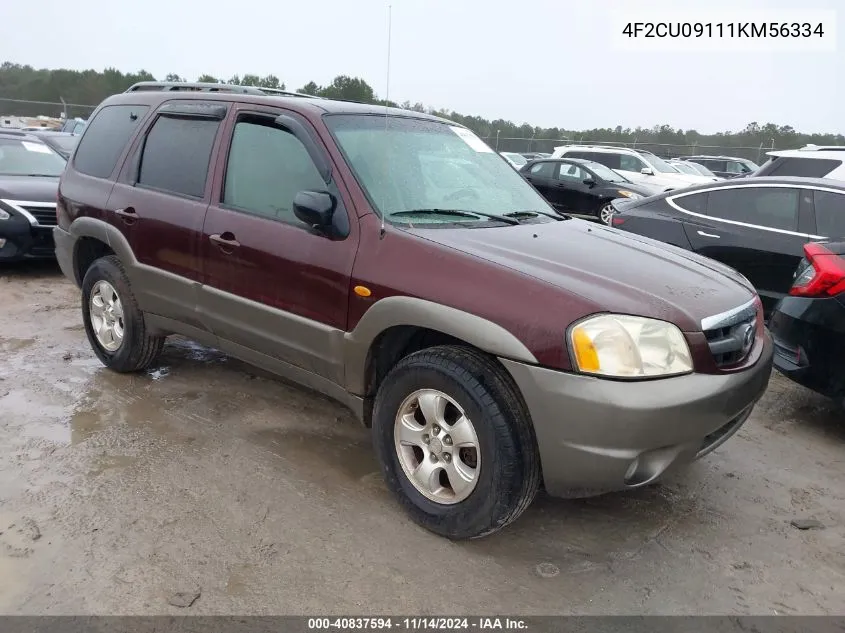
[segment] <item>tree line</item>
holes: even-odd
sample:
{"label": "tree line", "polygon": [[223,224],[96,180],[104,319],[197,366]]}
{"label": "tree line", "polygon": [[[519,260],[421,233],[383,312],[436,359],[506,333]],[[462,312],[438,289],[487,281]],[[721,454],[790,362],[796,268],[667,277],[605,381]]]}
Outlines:
{"label": "tree line", "polygon": [[[490,120],[480,116],[466,115],[447,109],[428,107],[421,103],[395,103],[380,99],[371,86],[362,78],[340,75],[324,86],[312,81],[298,88],[296,92],[329,98],[375,104],[383,104],[438,115],[464,125],[492,144],[494,139],[500,139],[504,149],[513,144],[507,139],[532,139],[535,149],[545,149],[558,140],[617,142],[621,144],[717,147],[724,148],[793,148],[808,144],[827,145],[845,145],[845,136],[838,134],[810,134],[799,132],[789,125],[750,123],[741,130],[702,134],[693,129],[683,130],[666,124],[632,128],[621,126],[583,130],[573,130],[564,126],[545,128],[499,119]],[[61,109],[25,101],[61,102],[94,106],[108,96],[123,91],[135,82],[156,80],[152,74],[144,70],[126,74],[112,67],[104,70],[35,69],[31,66],[5,62],[0,67],[0,114],[26,116],[45,114],[56,116]],[[203,74],[196,81],[285,89],[285,83],[273,74],[263,76],[247,74],[224,78]],[[71,116],[87,116],[91,109],[69,106]],[[168,74],[162,79],[168,81],[187,81],[178,74]]]}

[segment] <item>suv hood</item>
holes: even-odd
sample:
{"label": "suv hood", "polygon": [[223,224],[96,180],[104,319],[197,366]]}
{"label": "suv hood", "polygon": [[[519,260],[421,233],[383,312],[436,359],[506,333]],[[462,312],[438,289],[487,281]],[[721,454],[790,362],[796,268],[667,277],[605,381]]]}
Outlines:
{"label": "suv hood", "polygon": [[0,176],[0,199],[35,202],[56,202],[58,189],[59,177],[6,176]]}
{"label": "suv hood", "polygon": [[600,312],[616,312],[666,320],[689,332],[701,331],[701,319],[747,304],[756,294],[745,278],[722,264],[650,239],[632,235],[601,225],[573,219],[565,221],[492,228],[408,229],[412,234],[538,279],[567,292],[578,295],[590,305],[583,315]]}

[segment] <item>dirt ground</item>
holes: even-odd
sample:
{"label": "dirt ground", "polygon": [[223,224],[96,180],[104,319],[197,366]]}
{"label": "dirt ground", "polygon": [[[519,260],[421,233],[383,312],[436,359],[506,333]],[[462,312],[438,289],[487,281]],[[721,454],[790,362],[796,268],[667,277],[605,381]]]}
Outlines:
{"label": "dirt ground", "polygon": [[[157,368],[144,375],[118,375],[103,368],[91,352],[82,327],[78,290],[50,263],[0,267],[0,614],[484,614],[841,614],[845,589],[845,417],[831,403],[775,375],[769,390],[742,431],[722,448],[675,479],[644,490],[575,502],[541,497],[517,523],[481,541],[452,543],[414,526],[389,497],[377,471],[368,434],[345,409],[317,395],[261,375],[257,370],[183,339],[171,340]],[[822,523],[822,529],[798,530],[789,521],[812,518]]]}

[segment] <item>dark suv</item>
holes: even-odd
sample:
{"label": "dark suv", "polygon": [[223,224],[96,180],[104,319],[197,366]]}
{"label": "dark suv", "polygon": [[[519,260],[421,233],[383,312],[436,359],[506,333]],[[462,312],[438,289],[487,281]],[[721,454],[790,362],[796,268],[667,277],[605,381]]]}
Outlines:
{"label": "dark suv", "polygon": [[542,482],[553,496],[584,496],[645,485],[717,447],[743,424],[770,379],[772,348],[756,293],[743,278],[721,264],[607,227],[558,216],[526,181],[472,132],[449,121],[409,111],[296,96],[267,96],[260,89],[148,85],[108,99],[95,110],[60,184],[56,246],[62,270],[81,287],[84,325],[93,349],[105,365],[119,372],[139,371],[153,364],[168,334],[182,334],[333,397],[349,406],[371,430],[387,484],[416,522],[450,539],[482,536],[509,524],[527,508]]}

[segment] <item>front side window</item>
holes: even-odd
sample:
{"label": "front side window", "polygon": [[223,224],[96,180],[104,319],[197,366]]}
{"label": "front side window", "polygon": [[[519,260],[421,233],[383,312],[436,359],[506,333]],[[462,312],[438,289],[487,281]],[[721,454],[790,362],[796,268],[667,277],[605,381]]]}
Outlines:
{"label": "front side window", "polygon": [[739,174],[749,173],[751,171],[744,163],[737,161],[727,161],[726,166],[726,171],[730,173]]}
{"label": "front side window", "polygon": [[639,172],[644,168],[648,167],[645,162],[636,156],[627,154],[619,155],[619,169],[632,172]]}
{"label": "front side window", "polygon": [[21,140],[17,138],[0,138],[0,176],[61,176],[66,163],[64,159],[45,144],[39,141]]}
{"label": "front side window", "polygon": [[326,185],[304,146],[293,134],[282,128],[262,119],[247,118],[236,123],[229,151],[222,201],[224,205],[292,224],[301,223],[294,215],[293,202],[297,193],[304,190],[323,191]]}
{"label": "front side window", "polygon": [[578,165],[562,163],[559,166],[558,179],[565,182],[583,181],[587,175]]}
{"label": "front side window", "polygon": [[211,152],[220,122],[212,119],[178,117],[162,115],[155,122],[146,137],[141,158],[137,184],[160,190],[199,198],[203,197],[208,174]]}
{"label": "front side window", "polygon": [[758,226],[790,231],[797,231],[800,190],[784,187],[742,187],[736,188],[711,190],[709,194],[707,215],[717,218]]}
{"label": "front side window", "polygon": [[111,175],[122,152],[134,134],[140,122],[149,110],[149,106],[121,105],[103,107],[86,127],[85,132],[80,141],[73,160],[74,167],[80,172],[87,175],[106,179]]}
{"label": "front side window", "polygon": [[845,238],[845,194],[826,191],[817,190],[813,192],[817,231],[818,235],[830,238]]}
{"label": "front side window", "polygon": [[397,116],[369,115],[325,115],[325,120],[339,147],[374,209],[383,214],[388,221],[401,224],[434,225],[464,224],[478,226],[491,225],[491,218],[467,216],[474,211],[497,215],[538,210],[546,213],[553,212],[548,204],[523,178],[480,139],[466,129],[440,122]]}

